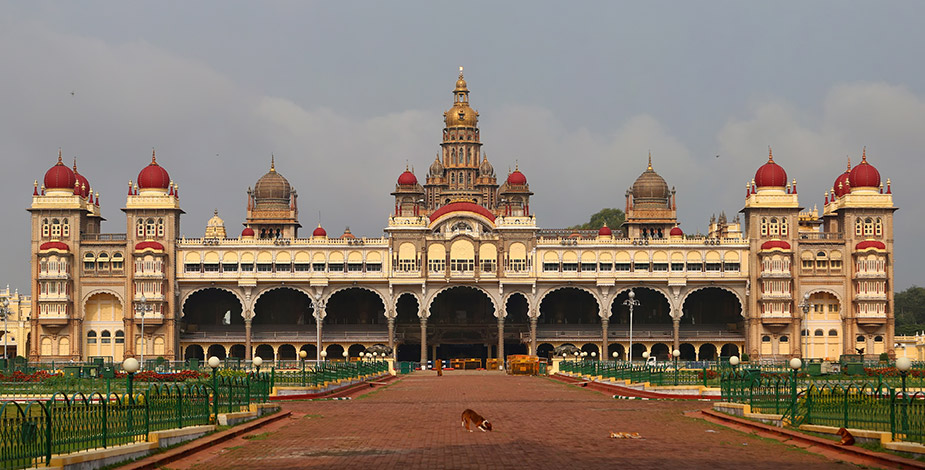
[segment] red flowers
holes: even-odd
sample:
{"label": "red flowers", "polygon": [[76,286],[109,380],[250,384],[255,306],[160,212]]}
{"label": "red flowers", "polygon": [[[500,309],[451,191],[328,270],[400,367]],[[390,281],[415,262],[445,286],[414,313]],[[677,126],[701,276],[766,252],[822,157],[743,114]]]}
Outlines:
{"label": "red flowers", "polygon": [[[134,375],[134,380],[141,382],[183,382],[189,380],[194,380],[211,377],[209,373],[190,370],[173,373],[160,373],[153,371],[145,371],[139,372]],[[127,373],[121,372],[116,372],[116,378],[125,378]]]}
{"label": "red flowers", "polygon": [[15,371],[9,375],[0,374],[0,382],[40,382],[49,378],[58,376],[61,374],[53,373],[43,370],[39,370],[31,374],[25,374],[20,371]]}

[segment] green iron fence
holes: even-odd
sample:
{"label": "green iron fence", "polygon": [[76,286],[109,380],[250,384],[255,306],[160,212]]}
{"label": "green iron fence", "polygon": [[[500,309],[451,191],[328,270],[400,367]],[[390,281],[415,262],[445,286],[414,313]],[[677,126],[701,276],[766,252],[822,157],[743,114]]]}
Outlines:
{"label": "green iron fence", "polygon": [[354,362],[323,362],[314,364],[298,370],[274,370],[273,379],[274,385],[281,386],[320,387],[338,381],[347,381],[358,380],[364,377],[386,373],[388,369],[388,361],[356,361]]}

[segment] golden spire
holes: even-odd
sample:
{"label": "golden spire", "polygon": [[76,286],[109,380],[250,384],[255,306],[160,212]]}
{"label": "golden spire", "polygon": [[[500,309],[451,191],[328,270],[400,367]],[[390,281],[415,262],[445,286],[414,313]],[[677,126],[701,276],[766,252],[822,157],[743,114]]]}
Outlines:
{"label": "golden spire", "polygon": [[460,66],[459,69],[459,79],[463,79],[463,66]]}
{"label": "golden spire", "polygon": [[653,171],[652,162],[651,149],[648,154],[648,164],[647,171]]}
{"label": "golden spire", "polygon": [[867,163],[866,160],[866,146],[863,147],[862,156],[862,160],[861,164],[863,164]]}
{"label": "golden spire", "polygon": [[275,167],[275,158],[274,154],[271,153],[271,165],[270,172],[276,172]]}
{"label": "golden spire", "polygon": [[152,160],[151,165],[157,165],[155,151],[155,150],[152,146]]}
{"label": "golden spire", "polygon": [[774,163],[773,158],[772,149],[770,145],[769,146],[769,158],[768,163]]}
{"label": "golden spire", "polygon": [[846,172],[850,172],[851,168],[850,156],[847,156],[846,154],[847,162],[847,168]]}
{"label": "golden spire", "polygon": [[58,159],[58,164],[59,164],[63,165],[62,158],[62,150],[59,146]]}

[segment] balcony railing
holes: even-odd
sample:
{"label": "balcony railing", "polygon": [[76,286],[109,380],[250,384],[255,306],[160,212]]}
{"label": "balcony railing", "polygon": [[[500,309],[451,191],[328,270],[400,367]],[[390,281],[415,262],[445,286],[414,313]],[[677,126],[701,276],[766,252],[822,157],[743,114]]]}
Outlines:
{"label": "balcony railing", "polygon": [[127,241],[127,233],[112,233],[108,234],[96,233],[81,233],[81,241]]}

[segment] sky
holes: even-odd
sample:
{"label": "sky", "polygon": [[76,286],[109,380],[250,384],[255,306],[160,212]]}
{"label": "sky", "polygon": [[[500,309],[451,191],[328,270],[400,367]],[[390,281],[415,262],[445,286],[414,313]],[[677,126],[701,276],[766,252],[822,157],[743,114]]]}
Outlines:
{"label": "sky", "polygon": [[515,164],[527,177],[532,191],[531,210],[542,228],[559,228],[584,222],[602,207],[624,208],[626,190],[645,168],[649,151],[656,171],[677,191],[679,221],[686,233],[705,232],[711,214],[734,216],[744,205],[745,185],[773,148],[775,159],[798,184],[801,206],[822,208],[824,193],[850,160],[857,164],[866,145],[868,159],[892,185],[895,205],[895,290],[925,284],[925,253],[914,240],[925,228],[925,162],[925,64],[923,60],[925,3],[888,1],[674,2],[434,1],[398,2],[220,1],[184,2],[4,2],[0,7],[0,164],[0,221],[0,284],[29,291],[29,212],[33,186],[56,161],[59,148],[101,194],[105,233],[126,233],[124,206],[127,185],[150,160],[152,147],[181,190],[181,234],[200,238],[215,208],[233,237],[241,231],[246,209],[246,192],[269,168],[270,158],[297,191],[303,234],[322,223],[331,236],[349,227],[356,236],[381,236],[394,202],[389,194],[407,163],[422,182],[440,146],[443,112],[450,107],[459,66],[464,66],[472,106],[479,111],[483,148],[501,180]]}

